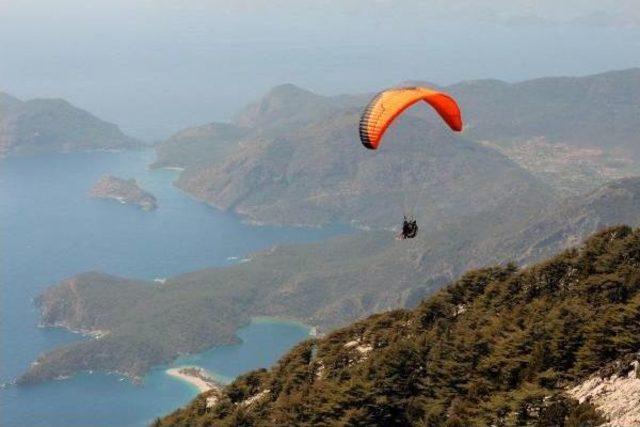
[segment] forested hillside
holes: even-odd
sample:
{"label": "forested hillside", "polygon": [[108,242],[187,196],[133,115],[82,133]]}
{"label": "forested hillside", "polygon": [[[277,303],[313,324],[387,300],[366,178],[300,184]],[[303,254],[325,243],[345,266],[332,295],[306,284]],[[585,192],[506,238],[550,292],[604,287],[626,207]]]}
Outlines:
{"label": "forested hillside", "polygon": [[[323,97],[285,84],[239,114],[234,124],[215,123],[183,131],[159,146],[156,166],[185,168],[177,184],[210,203],[246,214],[250,219],[311,225],[348,219],[359,225],[383,226],[399,223],[407,197],[414,204],[421,228],[416,240],[396,241],[391,231],[378,229],[307,245],[278,247],[248,256],[252,261],[231,267],[206,269],[175,277],[162,284],[141,283],[104,274],[79,274],[52,287],[38,298],[44,325],[103,332],[102,338],[61,346],[41,356],[20,381],[35,382],[88,370],[119,371],[131,377],[140,377],[156,364],[174,360],[179,354],[196,352],[235,340],[234,332],[253,316],[266,315],[297,319],[327,331],[381,311],[414,307],[424,298],[468,270],[511,260],[522,266],[543,259],[579,242],[598,229],[622,223],[637,227],[640,216],[640,181],[637,177],[615,180],[577,198],[558,191],[496,150],[470,140],[479,116],[472,101],[466,116],[470,127],[462,139],[443,129],[433,113],[422,106],[411,112],[389,134],[383,149],[373,153],[362,148],[354,131],[364,96]],[[557,94],[554,102],[568,107],[581,99],[575,84],[589,91],[602,86],[604,100],[623,109],[629,106],[617,97],[620,87],[635,84],[636,69],[574,79],[551,79],[557,90],[568,83],[567,97]],[[530,84],[504,85],[502,96],[509,97]],[[119,293],[111,295],[110,286],[117,286]],[[607,139],[600,146],[616,145]]]}
{"label": "forested hillside", "polygon": [[158,426],[381,425],[477,426],[496,425],[593,426],[605,423],[609,414],[588,403],[581,404],[567,395],[567,389],[607,366],[615,366],[621,377],[638,378],[637,363],[610,365],[617,361],[634,356],[640,349],[640,231],[623,226],[602,230],[584,244],[523,270],[509,264],[469,272],[412,310],[398,310],[375,315],[319,339],[305,341],[288,353],[273,368],[245,374],[226,387],[216,403],[207,405],[208,394],[201,395],[188,406],[157,422]]}
{"label": "forested hillside", "polygon": [[[630,69],[582,77],[552,77],[511,84],[493,80],[469,81],[443,88],[455,96],[462,106],[465,129],[461,137],[452,135],[426,105],[416,105],[390,129],[380,150],[373,152],[362,149],[357,133],[359,116],[372,94],[324,96],[290,85],[278,86],[239,113],[233,122],[227,125],[215,124],[185,130],[159,145],[157,165],[186,168],[177,183],[179,187],[212,205],[237,212],[252,220],[263,223],[316,225],[336,221],[379,227],[390,226],[402,210],[403,197],[410,197],[422,223],[439,224],[481,211],[490,211],[505,201],[505,191],[522,192],[520,199],[534,202],[552,196],[549,186],[561,195],[583,194],[611,180],[640,173],[637,118],[640,114],[640,69]],[[533,175],[513,168],[515,162]]]}
{"label": "forested hillside", "polygon": [[[187,168],[176,183],[179,187],[220,208],[233,210],[255,221],[279,224],[297,224],[310,226],[335,222],[350,222],[364,226],[395,226],[409,199],[422,223],[428,227],[468,215],[491,211],[507,204],[519,203],[526,210],[532,212],[555,197],[551,189],[495,150],[454,135],[440,126],[433,126],[417,117],[404,117],[387,135],[387,148],[375,153],[365,150],[357,140],[355,132],[360,112],[356,110],[338,110],[329,117],[313,117],[312,123],[300,127],[270,128],[241,140],[235,150],[221,162]],[[431,114],[426,107],[420,107],[424,114]],[[514,194],[521,195],[516,201]]]}
{"label": "forested hillside", "polygon": [[59,347],[42,356],[20,380],[27,382],[36,382],[86,370],[118,371],[133,377],[142,375],[155,364],[171,361],[180,354],[201,351],[214,345],[233,342],[235,330],[254,316],[265,315],[297,319],[326,331],[377,312],[398,308],[413,308],[424,298],[468,270],[496,263],[514,261],[521,265],[543,259],[580,242],[590,234],[604,227],[626,222],[637,226],[640,215],[640,179],[634,178],[611,183],[582,198],[563,203],[536,218],[523,218],[514,214],[514,210],[495,211],[492,215],[479,215],[432,230],[424,230],[413,241],[395,241],[391,232],[370,232],[335,238],[323,243],[277,247],[251,256],[251,261],[236,266],[206,269],[168,279],[165,284],[154,284],[93,273],[80,274],[53,286],[37,299],[44,325],[65,327],[74,330],[109,332],[101,338]]}

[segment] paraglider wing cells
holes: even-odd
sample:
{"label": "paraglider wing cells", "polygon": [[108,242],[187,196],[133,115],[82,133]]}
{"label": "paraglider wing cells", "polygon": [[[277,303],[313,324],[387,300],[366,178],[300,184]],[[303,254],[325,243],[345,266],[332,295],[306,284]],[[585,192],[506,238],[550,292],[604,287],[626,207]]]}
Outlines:
{"label": "paraglider wing cells", "polygon": [[391,89],[378,93],[367,106],[361,117],[359,129],[361,142],[366,148],[374,150],[378,148],[384,133],[395,118],[412,105],[420,101],[425,101],[433,107],[453,131],[461,131],[463,126],[460,110],[455,100],[445,93],[422,87],[410,87],[408,88]]}

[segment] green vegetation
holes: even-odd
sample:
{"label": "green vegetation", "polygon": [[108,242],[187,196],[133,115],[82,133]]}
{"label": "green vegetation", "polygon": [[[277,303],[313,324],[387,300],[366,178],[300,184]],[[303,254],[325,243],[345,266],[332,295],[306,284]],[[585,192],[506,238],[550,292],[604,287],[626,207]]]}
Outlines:
{"label": "green vegetation", "polygon": [[[422,196],[414,195],[421,231],[416,240],[396,243],[390,231],[365,232],[316,244],[277,248],[251,256],[251,262],[227,268],[208,269],[170,279],[165,284],[143,283],[94,273],[76,276],[46,291],[39,301],[44,325],[103,332],[100,338],[61,347],[43,355],[21,381],[39,381],[86,370],[117,370],[136,378],[155,364],[171,361],[181,353],[195,352],[235,340],[234,332],[252,316],[269,315],[300,320],[326,331],[380,311],[415,307],[420,301],[467,270],[512,260],[521,265],[543,259],[577,243],[601,227],[624,223],[637,227],[640,216],[640,179],[618,180],[578,198],[560,201],[554,191],[500,153],[429,124],[432,112],[412,111],[388,135],[386,148],[374,153],[362,149],[354,131],[360,109],[369,96],[323,97],[285,84],[239,114],[234,125],[212,124],[183,131],[158,147],[158,166],[184,167],[178,185],[210,203],[246,214],[251,218],[281,223],[313,224],[355,219],[357,223],[383,225],[398,221],[406,179]],[[554,108],[577,108],[592,87],[602,88],[603,99],[627,112],[629,98],[619,96],[619,87],[634,86],[635,70],[576,79],[554,79]],[[472,126],[464,135],[478,139],[491,136],[488,129],[499,130],[504,124],[471,101],[487,96],[485,86],[500,85],[492,96],[502,96],[507,106],[549,81],[543,80],[514,85],[492,82],[477,82],[460,85],[471,96],[464,115]],[[523,122],[522,138],[545,131]],[[479,128],[479,121],[493,121],[491,126]],[[580,122],[581,108],[571,123]],[[535,120],[535,114],[521,120]],[[562,95],[565,82],[569,89]]]}
{"label": "green vegetation", "polygon": [[99,119],[87,112],[77,108],[62,99],[35,99],[23,102],[7,94],[0,92],[0,158],[11,156],[21,156],[61,152],[108,149],[122,149],[141,148],[144,144],[123,134],[117,126]]}
{"label": "green vegetation", "polygon": [[425,230],[413,241],[395,241],[391,232],[369,232],[335,238],[323,243],[278,247],[251,256],[250,262],[230,267],[207,269],[172,278],[161,284],[128,280],[97,273],[81,274],[49,289],[38,300],[44,325],[65,327],[75,330],[110,332],[97,340],[89,340],[58,348],[42,356],[21,379],[26,382],[45,380],[86,370],[120,371],[134,377],[144,374],[152,365],[171,361],[181,353],[192,353],[235,340],[234,332],[253,316],[267,315],[301,320],[325,331],[341,326],[374,313],[397,308],[413,308],[424,298],[467,270],[510,260],[523,264],[542,259],[578,242],[603,226],[627,222],[637,225],[640,214],[640,179],[627,179],[609,184],[587,196],[573,201],[534,219],[521,218],[513,209],[478,215],[439,229]]}
{"label": "green vegetation", "polygon": [[614,71],[582,77],[554,77],[542,78],[511,84],[494,80],[486,80],[463,82],[447,88],[464,107],[469,137],[478,140],[502,141],[525,140],[541,137],[552,143],[564,143],[574,146],[621,150],[628,156],[638,159],[640,155],[637,143],[637,118],[640,113],[640,67],[626,70]]}
{"label": "green vegetation", "polygon": [[410,311],[398,310],[372,316],[320,339],[307,341],[295,347],[271,369],[251,372],[240,377],[227,387],[217,405],[207,408],[205,393],[188,406],[155,423],[159,426],[177,426],[370,425],[484,426],[489,425],[594,426],[606,421],[588,404],[580,404],[563,394],[567,387],[619,358],[640,350],[640,231],[619,225],[592,236],[582,247],[569,250],[549,260],[521,270],[512,265],[498,266],[470,272]]}
{"label": "green vegetation", "polygon": [[[37,299],[36,303],[42,308],[43,324],[87,332],[94,332],[97,338],[78,342],[58,348],[42,357],[19,381],[23,383],[35,382],[88,370],[115,371],[136,378],[147,372],[151,367],[173,359],[181,353],[206,350],[214,343],[234,343],[237,339],[234,334],[237,327],[249,321],[248,315],[243,313],[240,304],[232,306],[229,298],[224,296],[222,288],[217,295],[207,286],[196,288],[185,280],[183,292],[173,286],[122,279],[99,273],[85,273],[68,280],[53,288]],[[242,298],[239,291],[235,297]]]}
{"label": "green vegetation", "polygon": [[186,129],[174,135],[166,141],[160,143],[155,146],[157,159],[151,166],[155,168],[168,167],[184,168],[191,167],[196,168],[201,165],[210,165],[224,160],[229,156],[243,136],[247,134],[247,129],[228,124],[213,123],[197,127]]}
{"label": "green vegetation", "polygon": [[[609,180],[628,176],[638,170],[637,118],[640,114],[640,68],[576,78],[546,78],[512,84],[491,80],[465,82],[443,88],[457,97],[463,107],[466,127],[462,138],[451,135],[426,106],[418,105],[390,129],[380,150],[374,154],[362,149],[356,130],[360,113],[371,95],[324,97],[291,85],[279,86],[238,114],[230,129],[240,126],[243,131],[237,136],[218,130],[203,132],[201,128],[187,129],[158,147],[158,163],[186,168],[177,183],[180,188],[217,207],[232,210],[261,223],[317,225],[337,221],[387,228],[399,213],[404,190],[411,188],[415,190],[410,196],[422,223],[432,228],[450,220],[456,221],[479,211],[490,211],[505,200],[505,183],[534,209],[556,197],[550,186],[564,194],[586,192]],[[497,148],[526,169],[528,173],[489,147]],[[197,133],[198,144],[184,137],[185,133]],[[228,151],[221,161],[220,148]],[[165,147],[180,147],[172,151]]]}

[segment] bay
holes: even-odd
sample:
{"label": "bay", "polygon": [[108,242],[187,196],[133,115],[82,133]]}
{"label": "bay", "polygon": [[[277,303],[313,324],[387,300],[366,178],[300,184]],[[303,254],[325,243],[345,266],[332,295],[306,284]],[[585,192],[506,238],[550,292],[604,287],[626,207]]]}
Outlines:
{"label": "bay", "polygon": [[[39,315],[31,300],[48,286],[82,271],[97,270],[113,274],[150,280],[160,279],[201,268],[236,263],[252,252],[268,248],[274,245],[317,241],[350,231],[345,227],[337,226],[318,229],[283,227],[257,227],[245,224],[237,216],[214,209],[177,190],[172,184],[176,177],[176,171],[147,169],[154,155],[151,151],[115,153],[103,152],[62,154],[0,161],[0,383],[9,383],[26,370],[39,354],[60,345],[84,338],[64,330],[38,328]],[[141,426],[189,401],[196,393],[193,388],[167,376],[162,366],[146,377],[142,386],[135,386],[116,375],[82,374],[65,380],[24,387],[8,386],[0,390],[0,420],[2,426]],[[220,347],[176,362],[196,362],[227,381],[245,370],[269,365],[292,345],[308,336],[308,328],[288,322],[255,321],[238,332],[242,344]],[[139,184],[158,198],[158,210],[149,212],[107,200],[90,199],[87,194],[92,185],[104,174],[136,178]]]}

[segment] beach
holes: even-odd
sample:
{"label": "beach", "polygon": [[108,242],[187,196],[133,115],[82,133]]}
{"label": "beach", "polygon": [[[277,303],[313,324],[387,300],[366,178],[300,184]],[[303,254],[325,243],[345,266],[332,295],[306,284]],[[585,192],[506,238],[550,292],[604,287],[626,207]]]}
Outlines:
{"label": "beach", "polygon": [[200,394],[211,390],[220,390],[219,386],[211,376],[203,368],[191,366],[182,366],[180,367],[172,368],[165,371],[168,375],[188,383],[197,388]]}

